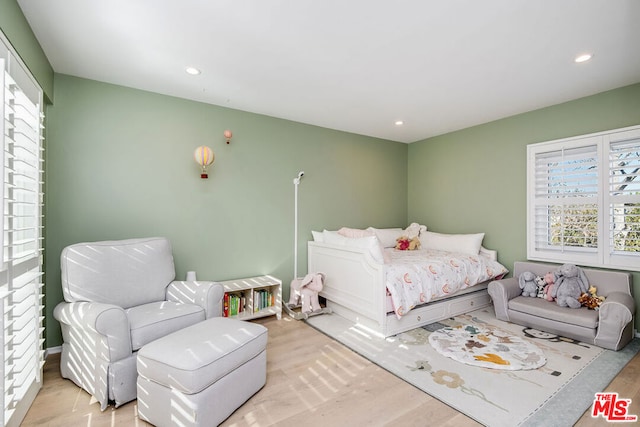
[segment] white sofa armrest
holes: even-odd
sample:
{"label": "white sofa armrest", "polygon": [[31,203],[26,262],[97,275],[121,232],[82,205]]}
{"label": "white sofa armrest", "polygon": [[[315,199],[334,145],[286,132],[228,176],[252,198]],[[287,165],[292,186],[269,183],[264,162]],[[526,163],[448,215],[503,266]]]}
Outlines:
{"label": "white sofa armrest", "polygon": [[504,321],[509,321],[508,308],[509,300],[521,295],[522,291],[519,286],[518,279],[513,277],[505,279],[490,282],[488,286],[488,292],[492,300],[497,318]]}
{"label": "white sofa armrest", "polygon": [[622,347],[621,341],[624,332],[632,320],[635,312],[635,302],[632,296],[623,292],[612,292],[607,295],[606,299],[599,308],[599,319],[597,335],[595,339],[595,343],[606,348],[617,349]]}
{"label": "white sofa armrest", "polygon": [[206,318],[217,317],[221,315],[222,311],[222,300],[224,293],[224,289],[223,285],[217,282],[209,281],[173,281],[167,288],[166,295],[166,299],[173,302],[195,304],[201,307],[205,310],[205,314]]}
{"label": "white sofa armrest", "polygon": [[130,356],[132,352],[130,331],[128,318],[123,308],[114,305],[92,302],[61,302],[54,308],[54,317],[62,324],[63,335],[69,334],[71,330],[77,331],[72,337],[65,337],[65,343],[72,339],[76,340],[83,339],[86,350],[91,352],[109,362],[116,361]]}

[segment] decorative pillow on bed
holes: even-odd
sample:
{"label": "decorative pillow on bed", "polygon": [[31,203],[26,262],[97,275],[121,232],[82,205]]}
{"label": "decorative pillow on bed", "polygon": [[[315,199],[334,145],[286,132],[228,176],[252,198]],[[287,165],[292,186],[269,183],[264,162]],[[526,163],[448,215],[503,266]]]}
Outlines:
{"label": "decorative pillow on bed", "polygon": [[343,227],[342,228],[338,230],[338,235],[339,234],[346,237],[353,238],[357,238],[373,236],[375,235],[372,231],[368,230],[358,229]]}
{"label": "decorative pillow on bed", "polygon": [[337,232],[324,230],[323,235],[324,243],[340,245],[364,249],[369,249],[369,251],[374,260],[379,263],[385,263],[384,251],[375,235],[367,236],[368,237],[352,238],[346,237],[339,234]]}
{"label": "decorative pillow on bed", "polygon": [[375,234],[383,248],[394,248],[396,244],[396,239],[402,236],[404,232],[404,230],[400,228],[392,228],[378,229],[370,227],[366,230],[372,232]]}
{"label": "decorative pillow on bed", "polygon": [[469,234],[443,234],[426,231],[420,235],[420,239],[423,249],[429,249],[453,252],[459,252],[472,255],[479,255],[480,249],[485,233]]}

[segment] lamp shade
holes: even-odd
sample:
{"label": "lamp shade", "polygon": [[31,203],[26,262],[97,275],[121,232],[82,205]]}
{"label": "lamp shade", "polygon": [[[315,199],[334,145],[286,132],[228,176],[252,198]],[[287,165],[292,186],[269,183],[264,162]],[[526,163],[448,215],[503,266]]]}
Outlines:
{"label": "lamp shade", "polygon": [[195,149],[194,155],[195,161],[200,165],[202,170],[201,173],[201,178],[205,179],[209,177],[206,170],[207,166],[213,163],[215,159],[215,156],[212,149],[206,146],[200,146]]}

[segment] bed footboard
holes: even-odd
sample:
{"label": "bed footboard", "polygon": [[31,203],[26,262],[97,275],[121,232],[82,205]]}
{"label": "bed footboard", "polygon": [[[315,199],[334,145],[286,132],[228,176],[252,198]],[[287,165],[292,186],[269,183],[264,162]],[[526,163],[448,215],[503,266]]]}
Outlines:
{"label": "bed footboard", "polygon": [[[316,242],[308,242],[308,272],[325,272],[326,278],[320,296],[326,298],[329,303],[337,303],[336,312],[350,317],[354,316],[367,318],[367,322],[373,322],[383,328],[385,312],[386,287],[384,283],[384,265],[377,262],[373,259],[367,249],[363,249]],[[347,314],[345,310],[352,312]]]}

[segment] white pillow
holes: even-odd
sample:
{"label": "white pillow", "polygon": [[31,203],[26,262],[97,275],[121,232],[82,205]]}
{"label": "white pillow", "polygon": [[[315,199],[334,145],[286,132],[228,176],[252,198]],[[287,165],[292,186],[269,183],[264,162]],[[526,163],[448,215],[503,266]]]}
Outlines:
{"label": "white pillow", "polygon": [[345,237],[354,238],[358,238],[372,236],[376,235],[371,231],[369,230],[356,229],[345,227],[343,227],[337,231],[338,233],[339,234]]}
{"label": "white pillow", "polygon": [[459,252],[472,255],[478,255],[480,250],[485,233],[469,234],[443,234],[426,231],[421,233],[419,238],[423,249],[429,249],[453,252]]}
{"label": "white pillow", "polygon": [[336,232],[324,230],[323,233],[324,243],[334,244],[363,249],[368,249],[371,255],[375,261],[382,264],[386,261],[383,255],[383,250],[380,245],[378,240],[375,235],[357,238],[351,238],[340,235]]}
{"label": "white pillow", "polygon": [[323,233],[324,232],[315,231],[311,231],[313,239],[316,242],[324,242]]}
{"label": "white pillow", "polygon": [[404,230],[400,228],[394,228],[378,229],[370,227],[366,230],[373,231],[383,248],[391,248],[396,246],[396,239],[404,234]]}

